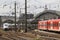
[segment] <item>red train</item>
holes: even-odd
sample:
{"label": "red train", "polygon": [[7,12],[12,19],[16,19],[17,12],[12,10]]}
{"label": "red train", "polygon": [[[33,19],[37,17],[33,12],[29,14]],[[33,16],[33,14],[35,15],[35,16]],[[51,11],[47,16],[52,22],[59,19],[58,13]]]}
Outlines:
{"label": "red train", "polygon": [[51,20],[47,20],[43,21],[38,21],[38,29],[43,30],[47,30],[56,31],[60,31],[60,19],[55,19]]}

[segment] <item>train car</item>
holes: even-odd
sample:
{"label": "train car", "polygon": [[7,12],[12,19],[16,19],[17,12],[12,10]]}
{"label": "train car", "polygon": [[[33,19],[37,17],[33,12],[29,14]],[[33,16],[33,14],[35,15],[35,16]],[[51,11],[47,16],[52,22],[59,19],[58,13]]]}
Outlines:
{"label": "train car", "polygon": [[45,30],[47,30],[47,21],[39,21],[38,24],[38,29]]}
{"label": "train car", "polygon": [[57,20],[53,20],[53,31],[59,31],[59,26],[60,22],[59,24],[60,20],[58,19],[59,20],[55,19]]}
{"label": "train car", "polygon": [[11,24],[7,23],[4,23],[3,26],[3,30],[7,31],[9,29],[9,25]]}
{"label": "train car", "polygon": [[38,29],[47,30],[56,31],[60,31],[60,19],[55,19],[51,20],[43,21],[38,21]]}
{"label": "train car", "polygon": [[52,20],[48,21],[48,30],[56,31],[60,31],[59,27],[60,23],[60,19],[54,19],[56,20]]}
{"label": "train car", "polygon": [[[3,25],[3,30],[8,31],[8,30],[12,30],[13,29],[14,31],[15,27],[15,24],[5,23]],[[19,24],[16,24],[16,28],[19,28],[18,25]]]}

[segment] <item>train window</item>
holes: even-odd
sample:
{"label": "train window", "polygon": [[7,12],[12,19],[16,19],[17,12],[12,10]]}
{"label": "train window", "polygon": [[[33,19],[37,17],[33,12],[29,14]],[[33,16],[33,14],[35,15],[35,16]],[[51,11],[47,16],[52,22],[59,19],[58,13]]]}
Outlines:
{"label": "train window", "polygon": [[43,24],[40,24],[40,26],[43,26]]}
{"label": "train window", "polygon": [[47,24],[49,25],[47,26],[53,26],[53,22],[51,22]]}
{"label": "train window", "polygon": [[47,25],[50,26],[50,24]]}
{"label": "train window", "polygon": [[9,25],[4,25],[7,26]]}
{"label": "train window", "polygon": [[51,22],[50,26],[53,26],[53,22]]}
{"label": "train window", "polygon": [[47,26],[47,23],[39,23],[39,26]]}
{"label": "train window", "polygon": [[53,23],[53,26],[58,26],[58,23]]}
{"label": "train window", "polygon": [[39,26],[43,26],[43,24],[39,22]]}
{"label": "train window", "polygon": [[40,24],[40,26],[44,26],[44,24]]}
{"label": "train window", "polygon": [[42,24],[45,26],[47,26],[47,23]]}
{"label": "train window", "polygon": [[51,26],[53,26],[53,24],[48,25]]}

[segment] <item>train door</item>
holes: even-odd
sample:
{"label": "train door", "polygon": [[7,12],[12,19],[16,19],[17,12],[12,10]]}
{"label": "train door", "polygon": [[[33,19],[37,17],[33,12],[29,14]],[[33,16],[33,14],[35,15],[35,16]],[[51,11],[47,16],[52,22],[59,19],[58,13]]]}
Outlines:
{"label": "train door", "polygon": [[58,31],[59,29],[58,23],[60,23],[56,20],[54,20],[53,23],[53,29],[54,31]]}
{"label": "train door", "polygon": [[47,21],[43,21],[43,29],[46,30],[47,30]]}
{"label": "train door", "polygon": [[54,21],[50,20],[48,22],[48,30],[53,30],[53,22]]}

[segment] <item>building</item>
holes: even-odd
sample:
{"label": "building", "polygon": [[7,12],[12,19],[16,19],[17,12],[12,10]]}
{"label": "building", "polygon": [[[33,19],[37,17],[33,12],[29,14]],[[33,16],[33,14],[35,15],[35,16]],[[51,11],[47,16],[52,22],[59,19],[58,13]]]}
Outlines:
{"label": "building", "polygon": [[44,10],[44,11],[38,14],[35,18],[35,19],[40,20],[47,20],[52,19],[56,19],[60,18],[60,12],[59,11],[51,10]]}

